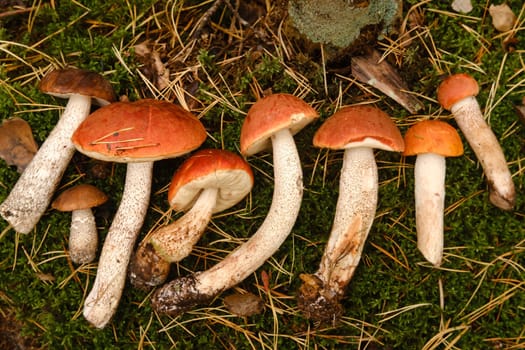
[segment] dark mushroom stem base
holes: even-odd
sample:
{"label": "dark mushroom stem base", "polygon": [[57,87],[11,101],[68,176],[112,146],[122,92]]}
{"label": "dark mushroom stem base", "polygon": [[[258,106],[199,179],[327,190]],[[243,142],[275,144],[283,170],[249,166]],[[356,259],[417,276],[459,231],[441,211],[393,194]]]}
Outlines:
{"label": "dark mushroom stem base", "polygon": [[318,321],[334,323],[339,318],[342,312],[340,301],[359,263],[365,243],[374,220],[378,196],[378,172],[373,149],[366,147],[345,149],[339,186],[340,190],[335,213],[333,227],[317,272],[313,275],[301,274],[303,284],[300,288],[298,298],[298,306],[308,318]]}

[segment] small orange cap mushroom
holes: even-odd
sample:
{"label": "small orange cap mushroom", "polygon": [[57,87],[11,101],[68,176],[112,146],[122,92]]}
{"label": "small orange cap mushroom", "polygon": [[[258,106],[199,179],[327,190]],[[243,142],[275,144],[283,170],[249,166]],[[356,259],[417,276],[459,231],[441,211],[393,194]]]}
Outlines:
{"label": "small orange cap mushroom", "polygon": [[415,124],[408,129],[405,135],[405,148],[404,155],[409,156],[424,153],[434,153],[445,157],[454,156],[459,156],[463,154],[463,147],[461,139],[455,128],[445,122],[438,120],[424,120]]}
{"label": "small orange cap mushroom", "polygon": [[98,206],[106,202],[109,198],[104,193],[93,185],[85,184],[81,184],[68,189],[61,193],[52,203],[52,208],[61,211],[72,211],[76,210],[87,209]]}
{"label": "small orange cap mushroom", "polygon": [[450,110],[453,105],[466,97],[475,96],[479,93],[479,85],[475,79],[466,73],[458,73],[460,74],[455,74],[448,77],[439,85],[437,92],[437,97],[438,101],[446,110]]}
{"label": "small orange cap mushroom", "polygon": [[272,135],[278,131],[285,129],[290,129],[291,134],[295,134],[308,124],[319,117],[317,111],[304,101],[294,95],[282,93],[277,93],[266,96],[254,103],[248,112],[241,130],[240,143],[241,153],[247,156],[255,154],[270,147],[270,139]]}

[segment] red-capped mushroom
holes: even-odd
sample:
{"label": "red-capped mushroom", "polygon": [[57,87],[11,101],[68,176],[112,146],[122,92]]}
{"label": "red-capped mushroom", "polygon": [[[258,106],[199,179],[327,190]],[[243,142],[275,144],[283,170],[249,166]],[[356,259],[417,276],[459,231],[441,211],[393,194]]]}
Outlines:
{"label": "red-capped mushroom", "polygon": [[98,237],[96,224],[94,215],[91,208],[104,204],[108,199],[107,195],[93,185],[85,184],[81,184],[63,191],[52,203],[51,207],[59,211],[67,211],[72,213],[69,241],[69,253],[71,260],[75,263],[79,264],[92,262],[95,258],[98,244]]}
{"label": "red-capped mushroom", "polygon": [[102,328],[107,324],[116,310],[125,284],[127,268],[135,242],[144,220],[148,207],[151,188],[153,161],[180,156],[200,147],[206,137],[206,132],[200,121],[191,113],[178,106],[168,102],[149,99],[144,99],[134,102],[117,102],[101,108],[90,115],[78,128],[73,135],[72,140],[76,148],[82,153],[98,160],[127,163],[127,170],[124,190],[119,206],[104,242],[99,261],[97,273],[92,289],[86,298],[83,313],[85,318],[97,328]]}
{"label": "red-capped mushroom", "polygon": [[300,159],[292,136],[318,117],[318,113],[304,101],[292,95],[286,94],[273,94],[257,101],[249,110],[241,130],[241,153],[248,156],[266,149],[271,145],[273,150],[274,176],[275,185],[270,209],[263,223],[250,239],[232,252],[219,263],[207,270],[173,280],[157,290],[152,297],[152,305],[157,312],[174,315],[179,314],[201,302],[208,301],[223,291],[239,283],[252,273],[274,254],[291,232],[300,209],[303,190]]}
{"label": "red-capped mushroom", "polygon": [[52,131],[28,165],[7,197],[0,206],[0,215],[11,224],[15,231],[25,234],[29,233],[34,227],[47,208],[67,166],[73,155],[75,150],[70,138],[77,127],[89,114],[92,100],[101,105],[105,105],[117,99],[110,84],[98,73],[74,68],[52,70],[40,82],[40,90],[45,93],[64,98],[69,98],[67,105],[59,120]]}
{"label": "red-capped mushroom", "polygon": [[442,261],[444,241],[444,209],[446,164],[445,157],[455,157],[463,154],[463,147],[461,139],[455,128],[445,122],[437,120],[424,120],[415,124],[408,129],[404,137],[405,143],[404,156],[417,155],[414,168],[415,184],[415,199],[417,244],[418,248],[426,259],[435,266],[440,266]]}
{"label": "red-capped mushroom", "polygon": [[482,113],[476,97],[479,91],[478,82],[468,74],[461,73],[449,76],[438,86],[437,97],[442,107],[451,111],[461,131],[480,162],[486,176],[489,187],[489,198],[492,204],[504,210],[512,210],[515,204],[515,187],[502,149],[495,135],[485,120]]}
{"label": "red-capped mushroom", "polygon": [[172,223],[155,230],[142,241],[132,258],[129,270],[130,280],[134,286],[143,289],[147,289],[164,283],[168,275],[170,264],[181,260],[190,254],[192,249],[204,232],[213,214],[227,209],[235,205],[251,191],[253,184],[253,173],[248,163],[241,157],[230,151],[215,149],[204,149],[187,158],[173,176],[168,192],[168,200],[172,208],[177,211],[187,211],[184,215]]}
{"label": "red-capped mushroom", "polygon": [[314,274],[301,274],[303,283],[299,290],[298,305],[307,318],[325,322],[335,322],[343,312],[340,302],[345,290],[359,263],[364,245],[375,216],[378,194],[378,172],[374,154],[374,148],[388,151],[403,152],[404,144],[400,131],[386,113],[375,107],[364,105],[342,108],[324,122],[315,135],[313,140],[314,146],[336,150],[345,149],[339,185],[339,194],[332,229],[318,271]]}

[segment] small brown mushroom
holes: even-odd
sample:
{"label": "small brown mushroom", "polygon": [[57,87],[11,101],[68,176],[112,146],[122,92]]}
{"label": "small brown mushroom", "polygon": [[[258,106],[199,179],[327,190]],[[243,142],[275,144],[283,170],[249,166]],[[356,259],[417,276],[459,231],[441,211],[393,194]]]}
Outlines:
{"label": "small brown mushroom", "polygon": [[8,165],[16,165],[18,173],[22,173],[33,158],[37,151],[38,147],[33,137],[31,128],[27,122],[20,118],[14,117],[3,121],[0,127],[0,157],[5,160]]}
{"label": "small brown mushroom", "polygon": [[71,260],[75,263],[79,264],[92,262],[95,258],[98,244],[98,237],[95,219],[91,208],[101,205],[109,199],[105,194],[93,185],[85,184],[81,184],[63,191],[52,203],[52,208],[61,211],[68,211],[72,212],[71,226],[69,240],[69,253]]}

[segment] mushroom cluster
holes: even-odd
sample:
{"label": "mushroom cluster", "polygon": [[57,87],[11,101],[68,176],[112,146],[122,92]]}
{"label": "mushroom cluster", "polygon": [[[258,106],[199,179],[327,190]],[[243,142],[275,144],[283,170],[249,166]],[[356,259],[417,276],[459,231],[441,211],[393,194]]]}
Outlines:
{"label": "mushroom cluster", "polygon": [[158,312],[173,315],[177,315],[202,302],[208,301],[225,290],[238,284],[251,274],[275,253],[291,232],[299,213],[303,191],[302,170],[298,153],[294,140],[293,135],[318,118],[318,113],[304,101],[292,95],[286,94],[273,94],[256,101],[249,110],[242,127],[240,141],[242,155],[250,156],[265,150],[271,146],[273,155],[274,175],[275,184],[271,206],[265,219],[257,231],[245,242],[214,266],[207,270],[173,280],[156,290],[151,299],[153,308]]}
{"label": "mushroom cluster", "polygon": [[[206,140],[206,130],[198,118],[190,112],[170,102],[146,98],[133,102],[115,102],[115,95],[109,83],[98,73],[68,68],[52,71],[41,80],[41,91],[60,97],[69,97],[69,102],[55,127],[39,150],[27,129],[15,137],[4,138],[4,149],[12,149],[26,139],[25,159],[29,153],[29,163],[17,162],[21,176],[7,198],[0,206],[0,213],[18,233],[29,233],[48,206],[56,188],[75,150],[89,157],[107,162],[126,163],[126,175],[123,193],[100,253],[97,272],[92,288],[85,300],[83,314],[86,320],[98,329],[106,326],[116,311],[128,276],[135,287],[147,290],[159,286],[152,294],[151,303],[154,310],[162,314],[177,315],[235,286],[254,272],[276,252],[291,233],[299,214],[303,193],[302,167],[293,136],[319,117],[318,111],[297,96],[284,93],[271,94],[255,102],[248,111],[240,132],[240,152],[245,158],[270,149],[273,157],[274,187],[272,201],[266,217],[255,233],[213,267],[166,282],[172,264],[188,256],[205,231],[213,215],[237,204],[253,189],[254,175],[248,162],[242,157],[230,151],[209,148],[196,151]],[[417,246],[426,260],[436,267],[442,264],[444,242],[445,158],[463,155],[462,139],[453,126],[439,120],[422,120],[409,127],[404,137],[390,116],[372,104],[342,107],[320,126],[313,138],[314,147],[344,151],[339,183],[339,192],[332,226],[317,272],[300,274],[302,284],[298,293],[298,306],[307,318],[317,321],[335,323],[343,313],[342,301],[346,288],[355,272],[374,221],[378,199],[378,173],[375,150],[397,152],[407,156],[417,156],[414,167]],[[499,142],[484,118],[476,97],[479,91],[479,84],[468,74],[455,74],[446,78],[439,87],[437,97],[442,107],[451,111],[458,126],[480,162],[488,182],[490,202],[504,210],[513,210],[516,198],[514,183]],[[96,260],[98,236],[92,208],[107,201],[109,197],[92,185],[82,184],[63,191],[51,204],[52,209],[72,212],[69,242],[70,259],[78,265]],[[149,207],[154,161],[182,156],[193,152],[173,175],[168,192],[168,203],[175,212],[185,212],[180,218],[146,235],[133,252]],[[8,135],[14,127],[21,129],[20,120],[11,120],[3,125],[2,135]],[[90,114],[91,101],[102,106]],[[253,300],[255,312],[262,308],[259,300]],[[234,308],[236,298],[230,298],[226,304]]]}

